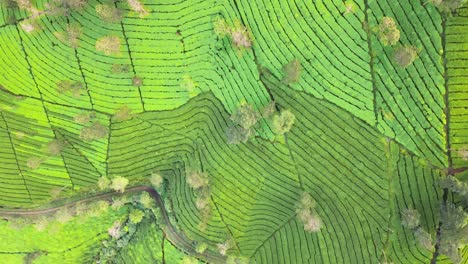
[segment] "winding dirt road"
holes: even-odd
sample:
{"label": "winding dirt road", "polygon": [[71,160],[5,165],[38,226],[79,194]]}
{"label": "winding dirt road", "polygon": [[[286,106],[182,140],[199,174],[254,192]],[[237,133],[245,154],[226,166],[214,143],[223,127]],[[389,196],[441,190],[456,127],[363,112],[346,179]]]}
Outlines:
{"label": "winding dirt road", "polygon": [[207,250],[202,254],[196,252],[195,244],[189,240],[180,232],[172,224],[169,218],[168,213],[159,193],[151,187],[146,185],[129,187],[124,193],[112,192],[103,193],[82,199],[47,208],[33,209],[0,209],[0,216],[36,216],[54,213],[65,207],[73,206],[81,202],[91,202],[99,200],[111,200],[112,197],[125,195],[138,192],[146,192],[153,198],[160,210],[162,218],[162,223],[161,227],[167,239],[176,247],[187,254],[195,256],[209,263],[219,264],[226,262],[226,258],[214,251]]}

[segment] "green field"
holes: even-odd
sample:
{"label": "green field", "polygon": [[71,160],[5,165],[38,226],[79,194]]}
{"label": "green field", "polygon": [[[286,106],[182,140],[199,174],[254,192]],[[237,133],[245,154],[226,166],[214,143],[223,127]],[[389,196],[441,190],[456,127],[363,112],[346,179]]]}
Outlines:
{"label": "green field", "polygon": [[102,0],[0,0],[0,199],[0,263],[186,263],[255,263],[259,264],[346,263],[442,263],[468,263],[468,3],[464,0],[313,0]]}

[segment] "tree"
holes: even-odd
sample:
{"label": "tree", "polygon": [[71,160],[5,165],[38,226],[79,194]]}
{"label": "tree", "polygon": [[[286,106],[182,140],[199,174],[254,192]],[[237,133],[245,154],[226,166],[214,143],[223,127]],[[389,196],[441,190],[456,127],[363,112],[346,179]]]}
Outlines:
{"label": "tree", "polygon": [[420,227],[421,228],[417,228],[415,232],[414,231],[415,238],[418,244],[424,248],[432,251],[434,247],[432,239],[430,234]]}
{"label": "tree", "polygon": [[97,51],[103,52],[106,55],[116,55],[120,53],[121,45],[121,39],[117,36],[112,35],[108,36],[105,36],[98,39],[95,46]]}
{"label": "tree", "polygon": [[231,38],[232,42],[236,48],[240,48],[244,49],[251,48],[252,44],[251,36],[250,35],[246,27],[243,25],[238,21],[236,21],[233,28],[231,28],[230,33]]}
{"label": "tree", "polygon": [[202,254],[207,250],[208,246],[208,244],[203,242],[202,243],[198,243],[196,247],[196,252],[200,254]]}
{"label": "tree", "polygon": [[378,27],[379,32],[378,33],[379,38],[383,45],[386,46],[392,46],[396,44],[399,41],[400,37],[400,32],[397,27],[394,19],[390,17],[383,17],[382,21],[381,22]]}
{"label": "tree", "polygon": [[45,160],[44,158],[38,157],[31,157],[33,158],[29,158],[26,163],[27,167],[33,170],[37,169]]}
{"label": "tree", "polygon": [[250,129],[244,129],[243,127],[236,125],[232,125],[227,128],[226,132],[227,140],[228,144],[237,144],[242,142],[243,143],[247,142],[248,140],[254,133],[253,129],[249,128]]}
{"label": "tree", "polygon": [[300,220],[304,227],[304,230],[308,232],[319,232],[322,226],[322,222],[320,218],[317,214],[314,208],[316,204],[312,198],[309,193],[303,192],[299,202],[296,206],[296,211],[298,219]]}
{"label": "tree", "polygon": [[282,82],[286,84],[290,84],[295,83],[299,81],[302,69],[301,63],[297,59],[293,59],[288,63],[283,66],[283,77]]}
{"label": "tree", "polygon": [[138,209],[137,209],[130,211],[129,219],[132,223],[137,224],[141,222],[145,215],[146,214],[142,211]]}
{"label": "tree", "polygon": [[276,109],[276,105],[275,101],[271,101],[262,109],[261,114],[264,118],[269,118],[275,113]]}
{"label": "tree", "polygon": [[117,23],[122,21],[123,17],[123,11],[110,4],[100,4],[95,7],[96,12],[102,20],[108,23]]}
{"label": "tree", "polygon": [[127,64],[113,64],[112,67],[112,72],[117,74],[120,73],[128,73],[130,70],[131,65]]}
{"label": "tree", "polygon": [[137,0],[127,0],[127,2],[132,11],[133,11],[139,14],[139,17],[142,18],[148,15],[149,14],[148,12],[141,2]]}
{"label": "tree", "polygon": [[154,188],[160,188],[163,181],[163,179],[160,173],[153,172],[150,177],[150,182]]}
{"label": "tree", "polygon": [[108,129],[101,124],[101,123],[97,121],[92,124],[92,125],[88,127],[84,127],[80,132],[80,138],[87,141],[97,140],[106,137],[108,133]]}
{"label": "tree", "polygon": [[81,26],[76,24],[71,24],[73,25],[67,25],[66,31],[56,32],[53,34],[63,43],[73,48],[78,48],[79,44],[79,38],[80,38],[82,34],[82,30]]}
{"label": "tree", "polygon": [[78,113],[75,117],[74,115],[74,122],[78,123],[79,124],[83,125],[89,122],[96,117],[94,112],[84,112],[79,114]]}
{"label": "tree", "polygon": [[124,192],[126,187],[129,183],[129,180],[126,178],[121,176],[117,176],[112,179],[110,187],[114,190],[118,192],[123,193]]}
{"label": "tree", "polygon": [[418,55],[419,51],[416,47],[407,45],[408,46],[405,46],[399,47],[394,50],[393,57],[394,61],[401,67],[405,68],[412,64],[414,62]]}
{"label": "tree", "polygon": [[23,30],[27,33],[31,33],[36,32],[41,30],[42,28],[39,23],[36,19],[30,18],[32,19],[26,19],[20,22],[19,24]]}
{"label": "tree", "polygon": [[54,139],[47,144],[47,150],[48,154],[55,156],[60,154],[64,148],[65,146],[65,141],[58,139]]}
{"label": "tree", "polygon": [[126,104],[118,109],[117,110],[113,116],[113,119],[120,122],[128,120],[132,118],[132,115],[131,110]]}
{"label": "tree", "polygon": [[47,11],[48,9],[47,14],[51,15],[62,16],[69,16],[72,12],[76,11],[80,11],[84,9],[85,8],[87,4],[87,0],[52,0],[45,4]]}
{"label": "tree", "polygon": [[108,234],[114,239],[118,239],[120,238],[122,234],[121,227],[122,223],[119,221],[115,221],[112,226],[108,229]]}
{"label": "tree", "polygon": [[457,206],[451,203],[449,203],[442,206],[441,210],[441,214],[440,239],[439,247],[440,253],[445,255],[449,257],[453,262],[458,263],[460,260],[460,256],[458,252],[459,248],[464,247],[468,242],[468,234],[467,215],[464,211],[462,207]]}
{"label": "tree", "polygon": [[453,12],[457,9],[461,7],[466,3],[467,3],[467,0],[431,0],[427,1],[429,2],[436,6],[441,12],[445,12],[448,13]]}
{"label": "tree", "polygon": [[147,192],[143,192],[140,196],[139,199],[139,203],[146,209],[153,207],[154,204],[154,200],[152,198]]}
{"label": "tree", "polygon": [[134,76],[132,79],[132,85],[135,86],[142,86],[143,84],[143,78],[142,78],[138,76]]}
{"label": "tree", "polygon": [[420,217],[421,217],[420,213],[416,210],[415,209],[411,209],[405,208],[407,209],[403,209],[401,213],[401,221],[403,226],[410,229],[413,229],[419,226],[420,222]]}
{"label": "tree", "polygon": [[194,189],[198,189],[200,188],[207,187],[209,184],[209,179],[207,174],[203,172],[194,170],[188,170],[187,174],[186,181],[189,186]]}
{"label": "tree", "polygon": [[254,109],[252,105],[246,103],[242,103],[236,110],[232,115],[230,118],[235,124],[239,125],[243,128],[245,129],[249,129],[255,125],[258,121],[260,118],[260,113]]}
{"label": "tree", "polygon": [[180,263],[183,264],[198,264],[199,262],[195,257],[187,256],[185,256],[181,261]]}
{"label": "tree", "polygon": [[231,238],[222,243],[218,243],[217,246],[218,251],[221,255],[226,256],[228,250],[229,250],[234,246],[234,242],[232,238]]}
{"label": "tree", "polygon": [[281,135],[287,132],[289,132],[293,125],[295,120],[295,115],[289,110],[282,110],[280,113],[273,116],[272,124],[272,128],[275,133]]}
{"label": "tree", "polygon": [[60,93],[69,93],[74,97],[76,98],[80,96],[83,85],[82,83],[78,81],[68,80],[62,80],[57,83],[57,91]]}

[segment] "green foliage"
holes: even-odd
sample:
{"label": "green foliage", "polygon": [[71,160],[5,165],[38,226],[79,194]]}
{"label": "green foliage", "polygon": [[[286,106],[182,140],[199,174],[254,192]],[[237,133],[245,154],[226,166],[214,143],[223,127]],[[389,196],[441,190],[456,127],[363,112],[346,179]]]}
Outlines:
{"label": "green foliage", "polygon": [[187,171],[187,173],[186,180],[189,186],[194,189],[198,189],[206,187],[208,187],[210,182],[207,173],[192,169],[191,169]]}
{"label": "green foliage", "polygon": [[140,196],[139,203],[146,209],[148,209],[154,207],[154,201],[152,197],[146,192],[143,192]]}
{"label": "green foliage", "polygon": [[237,144],[242,142],[243,143],[247,142],[254,134],[254,133],[253,129],[249,128],[250,129],[246,129],[240,126],[232,125],[234,126],[229,126],[226,131],[227,142],[230,144]]}
{"label": "green foliage", "polygon": [[285,133],[289,132],[293,125],[295,120],[295,117],[293,113],[289,110],[283,110],[278,114],[274,115],[272,121],[272,127],[273,131],[277,134],[282,135]]}
{"label": "green foliage", "polygon": [[194,257],[186,256],[181,260],[180,264],[197,264],[200,262]]}

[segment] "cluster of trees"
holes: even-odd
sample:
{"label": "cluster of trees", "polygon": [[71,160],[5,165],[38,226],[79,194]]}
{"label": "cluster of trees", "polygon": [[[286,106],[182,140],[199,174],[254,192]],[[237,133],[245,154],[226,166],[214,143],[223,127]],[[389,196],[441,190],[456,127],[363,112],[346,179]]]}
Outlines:
{"label": "cluster of trees", "polygon": [[296,207],[297,216],[300,221],[303,225],[305,231],[310,232],[319,232],[322,226],[322,222],[315,209],[316,203],[312,198],[309,193],[303,192],[300,200]]}
{"label": "cluster of trees", "polygon": [[101,176],[98,180],[97,184],[100,190],[106,190],[110,188],[111,189],[118,192],[123,193],[128,184],[129,184],[129,180],[126,178],[121,176],[117,176],[113,178],[110,180],[105,176]]}
{"label": "cluster of trees", "polygon": [[31,169],[34,170],[39,168],[42,163],[53,156],[56,156],[61,154],[67,143],[64,140],[60,139],[53,139],[47,143],[46,149],[44,155],[40,157],[33,157],[29,158],[26,162],[26,166]]}
{"label": "cluster of trees", "polygon": [[240,50],[248,49],[252,47],[252,36],[245,26],[239,21],[235,21],[233,25],[229,25],[226,20],[221,18],[217,18],[214,23],[214,28],[215,34],[222,38],[228,36],[231,40],[233,46]]}
{"label": "cluster of trees", "polygon": [[[376,31],[381,42],[385,46],[395,46],[399,42],[400,38],[400,32],[394,19],[390,17],[383,17],[380,23],[375,31]],[[403,68],[407,67],[413,63],[417,57],[420,50],[414,46],[410,45],[397,46],[399,47],[394,48],[393,53],[393,59],[396,64]]]}
{"label": "cluster of trees", "polygon": [[196,207],[199,211],[201,215],[201,220],[198,226],[198,228],[202,231],[206,230],[208,222],[211,218],[212,214],[211,193],[210,186],[210,182],[207,173],[192,169],[188,169],[187,172],[186,181],[189,186],[194,189],[196,198],[195,203]]}
{"label": "cluster of trees", "polygon": [[245,103],[241,104],[232,115],[229,120],[233,121],[226,131],[227,140],[229,144],[246,143],[255,133],[254,129],[259,120],[264,119],[271,122],[273,132],[278,135],[282,135],[285,133],[289,132],[293,125],[295,120],[294,114],[289,110],[283,110],[276,114],[275,102],[273,101],[262,109],[262,112],[256,111],[252,105]]}
{"label": "cluster of trees", "polygon": [[419,245],[424,248],[431,251],[434,247],[433,241],[431,235],[425,230],[421,227],[420,223],[420,219],[421,215],[417,210],[408,208],[401,211],[401,222],[404,227],[412,230],[416,240]]}

